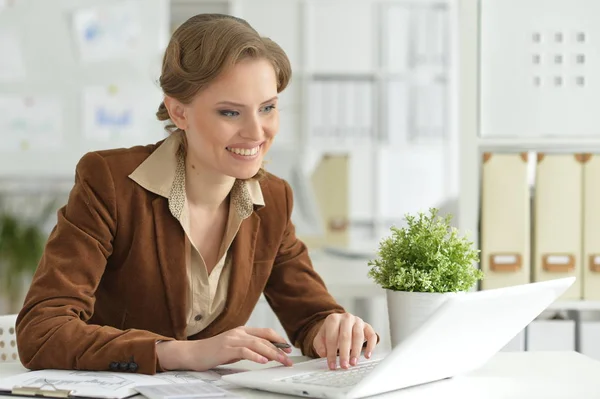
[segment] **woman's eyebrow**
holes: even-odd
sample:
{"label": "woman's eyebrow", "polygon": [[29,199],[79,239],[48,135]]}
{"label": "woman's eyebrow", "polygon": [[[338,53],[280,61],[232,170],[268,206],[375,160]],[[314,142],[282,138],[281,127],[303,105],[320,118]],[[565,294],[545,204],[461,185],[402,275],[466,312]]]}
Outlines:
{"label": "woman's eyebrow", "polygon": [[[230,101],[223,101],[219,102],[215,105],[226,105],[240,107],[246,107],[246,105],[244,104],[234,102]],[[279,98],[277,97],[279,96],[275,96],[261,103],[260,105],[267,104],[265,103],[271,102]]]}

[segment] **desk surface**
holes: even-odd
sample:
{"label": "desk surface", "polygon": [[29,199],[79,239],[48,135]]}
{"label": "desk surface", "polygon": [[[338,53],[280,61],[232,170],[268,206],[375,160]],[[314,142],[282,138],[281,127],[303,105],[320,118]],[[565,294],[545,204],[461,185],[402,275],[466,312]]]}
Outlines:
{"label": "desk surface", "polygon": [[[600,362],[574,352],[500,352],[485,366],[467,375],[377,396],[375,398],[427,399],[432,398],[459,398],[463,399],[476,398],[494,399],[499,398],[522,399],[543,398],[576,398],[581,399],[600,398]],[[294,397],[245,389],[232,390],[247,398],[271,398]],[[26,371],[20,364],[0,363],[0,379]],[[245,361],[227,367],[258,368]],[[294,358],[297,363],[305,358]]]}

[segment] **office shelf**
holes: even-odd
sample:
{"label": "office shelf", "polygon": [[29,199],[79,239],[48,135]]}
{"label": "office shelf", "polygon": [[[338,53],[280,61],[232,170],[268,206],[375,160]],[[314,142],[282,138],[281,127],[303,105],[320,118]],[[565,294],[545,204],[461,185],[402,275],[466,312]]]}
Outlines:
{"label": "office shelf", "polygon": [[559,300],[554,303],[547,308],[550,310],[565,310],[588,311],[600,311],[600,301],[588,300]]}
{"label": "office shelf", "polygon": [[478,147],[483,151],[529,151],[533,150],[540,151],[563,152],[579,152],[583,151],[590,152],[596,152],[600,151],[600,137],[519,137],[521,138],[511,137],[504,138],[496,137],[479,137],[477,140]]}

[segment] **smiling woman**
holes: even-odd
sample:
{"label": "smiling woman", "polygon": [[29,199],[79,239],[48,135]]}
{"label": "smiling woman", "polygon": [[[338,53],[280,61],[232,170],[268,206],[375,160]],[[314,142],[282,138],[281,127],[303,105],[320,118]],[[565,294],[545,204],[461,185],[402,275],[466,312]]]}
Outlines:
{"label": "smiling woman", "polygon": [[[203,174],[214,173],[245,179],[254,177],[261,168],[263,157],[268,150],[279,129],[279,117],[277,107],[277,78],[273,67],[269,60],[246,58],[228,67],[212,82],[203,89],[187,104],[167,95],[165,105],[173,122],[184,134],[187,144],[187,162],[196,166],[198,172]],[[225,101],[220,99],[232,99]]]}
{"label": "smiling woman", "polygon": [[67,204],[59,210],[56,228],[52,232],[17,321],[17,335],[20,357],[26,367],[89,370],[113,370],[148,373],[171,369],[204,370],[245,358],[262,364],[272,360],[291,366],[290,349],[277,347],[286,340],[270,329],[244,327],[263,292],[294,345],[310,356],[327,356],[331,368],[344,367],[356,365],[362,350],[369,357],[378,340],[371,326],[347,312],[335,302],[312,267],[306,246],[297,238],[291,218],[293,198],[289,184],[262,169],[263,159],[279,130],[278,95],[287,86],[292,72],[285,52],[270,39],[262,37],[243,20],[226,15],[206,14],[193,17],[175,31],[165,53],[160,83],[165,96],[157,111],[158,120],[165,121],[169,137],[155,144],[87,153],[76,166],[76,180]]}
{"label": "smiling woman", "polygon": [[[289,61],[284,51],[272,40],[260,36],[245,21],[235,17],[211,14],[201,14],[190,19],[175,31],[165,54],[160,82],[165,98],[157,114],[159,120],[171,120],[166,129],[182,136],[184,142],[192,148],[187,154],[188,160],[194,159],[194,164],[214,167],[217,171],[243,179],[262,176],[265,172],[261,167],[264,155],[268,150],[279,128],[279,116],[277,110],[277,95],[287,87],[292,73]],[[251,161],[245,164],[231,163],[230,160]],[[185,51],[199,46],[204,51]]]}

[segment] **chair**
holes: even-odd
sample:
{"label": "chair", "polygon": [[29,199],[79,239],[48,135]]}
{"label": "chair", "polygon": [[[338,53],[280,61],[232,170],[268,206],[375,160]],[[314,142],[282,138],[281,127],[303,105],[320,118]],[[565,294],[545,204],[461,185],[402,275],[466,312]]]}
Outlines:
{"label": "chair", "polygon": [[17,349],[15,325],[16,325],[17,314],[9,315],[0,316],[0,363],[9,362],[20,362]]}

